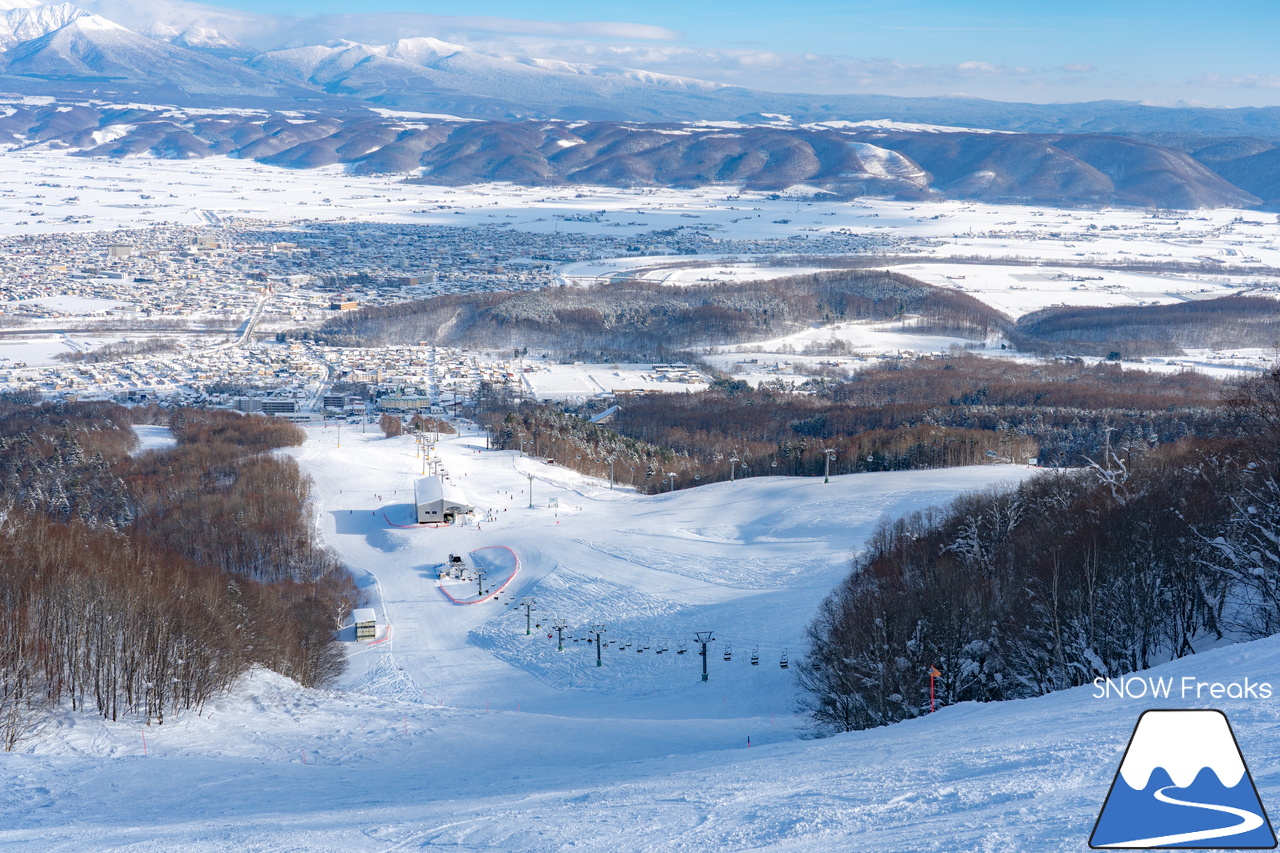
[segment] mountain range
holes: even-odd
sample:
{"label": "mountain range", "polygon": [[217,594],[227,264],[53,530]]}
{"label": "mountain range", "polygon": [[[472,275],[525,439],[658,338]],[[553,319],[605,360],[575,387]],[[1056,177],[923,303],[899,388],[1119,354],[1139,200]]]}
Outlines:
{"label": "mountain range", "polygon": [[[180,28],[158,20],[136,32],[70,3],[0,0],[0,97],[11,96],[0,130],[12,145],[46,144],[114,157],[141,154],[174,158],[231,155],[299,169],[341,163],[359,171],[410,172],[418,180],[449,183],[502,180],[531,184],[568,183],[659,186],[694,186],[721,183],[780,190],[800,183],[841,196],[888,194],[910,197],[939,196],[1055,204],[1119,204],[1186,208],[1280,204],[1280,108],[1160,108],[1125,102],[1043,105],[1006,103],[967,98],[902,98],[868,95],[826,96],[773,93],[626,68],[586,65],[526,56],[497,56],[429,37],[407,38],[379,46],[345,40],[256,51],[208,27]],[[30,95],[54,99],[55,104],[33,105]]]}

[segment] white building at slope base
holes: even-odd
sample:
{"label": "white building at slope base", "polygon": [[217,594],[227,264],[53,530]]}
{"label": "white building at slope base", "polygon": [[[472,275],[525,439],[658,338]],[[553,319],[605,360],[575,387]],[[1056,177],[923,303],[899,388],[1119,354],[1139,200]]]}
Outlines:
{"label": "white building at slope base", "polygon": [[416,515],[418,523],[452,523],[457,517],[474,511],[474,506],[468,504],[460,490],[439,476],[430,476],[418,480],[415,484],[415,493]]}

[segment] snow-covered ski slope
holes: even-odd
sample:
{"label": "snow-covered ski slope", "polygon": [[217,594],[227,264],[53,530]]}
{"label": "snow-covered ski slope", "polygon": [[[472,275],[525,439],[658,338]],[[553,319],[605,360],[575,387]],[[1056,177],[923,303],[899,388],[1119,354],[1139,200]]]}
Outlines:
{"label": "snow-covered ski slope", "polygon": [[[1138,714],[1149,707],[1216,707],[1228,714],[1264,803],[1280,811],[1280,716],[1275,699],[1096,699],[1092,687],[1021,702],[951,707],[906,724],[815,741],[799,739],[792,672],[777,665],[785,649],[795,666],[804,625],[879,517],[940,503],[961,491],[1027,476],[1027,469],[1005,466],[810,479],[762,478],[644,497],[514,453],[484,450],[484,437],[469,432],[441,442],[437,452],[451,478],[486,517],[480,524],[437,529],[392,527],[409,519],[411,487],[423,468],[410,438],[386,439],[349,427],[314,429],[296,456],[315,480],[321,529],[392,626],[379,642],[351,647],[351,667],[339,690],[307,691],[272,673],[255,672],[230,697],[158,727],[65,714],[45,738],[0,756],[0,849],[54,851],[379,851],[404,850],[589,851],[711,850],[1083,851]],[[485,604],[455,605],[438,591],[434,568],[448,556],[508,545],[522,560],[509,594]],[[1152,676],[1280,683],[1280,640],[1226,647],[1155,669]],[[705,685],[692,634],[715,631]],[[602,668],[582,636],[596,624],[605,626]],[[554,616],[566,622],[566,651],[557,653],[545,627]],[[525,596],[536,599],[534,634],[525,636]],[[495,575],[505,580],[509,567],[486,550]]]}

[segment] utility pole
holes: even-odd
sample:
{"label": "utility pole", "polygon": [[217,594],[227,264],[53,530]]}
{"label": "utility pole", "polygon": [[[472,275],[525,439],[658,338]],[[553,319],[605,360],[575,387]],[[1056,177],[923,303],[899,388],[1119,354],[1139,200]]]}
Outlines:
{"label": "utility pole", "polygon": [[611,456],[608,460],[610,475],[610,490],[614,490],[614,468],[615,458]]}
{"label": "utility pole", "polygon": [[567,626],[562,619],[557,618],[553,625],[554,629],[557,631],[558,651],[564,651],[562,632]]}
{"label": "utility pole", "polygon": [[520,603],[526,610],[526,635],[531,635],[531,613],[534,608],[535,610],[535,599],[530,597],[525,597]]}
{"label": "utility pole", "polygon": [[830,464],[837,452],[835,449],[825,449],[824,452],[826,456],[826,464],[824,476],[824,483],[829,483]]}
{"label": "utility pole", "polygon": [[528,508],[532,509],[534,508],[532,491],[532,487],[534,476],[531,474],[528,475],[529,487],[529,504]]}
{"label": "utility pole", "polygon": [[704,631],[702,632],[696,632],[696,641],[700,643],[701,649],[700,653],[702,658],[702,682],[708,682],[707,657],[707,645],[714,640],[713,631]]}
{"label": "utility pole", "polygon": [[595,634],[595,641],[597,653],[597,667],[602,667],[601,647],[601,634],[605,632],[606,628],[602,625],[597,625],[592,627],[591,632]]}

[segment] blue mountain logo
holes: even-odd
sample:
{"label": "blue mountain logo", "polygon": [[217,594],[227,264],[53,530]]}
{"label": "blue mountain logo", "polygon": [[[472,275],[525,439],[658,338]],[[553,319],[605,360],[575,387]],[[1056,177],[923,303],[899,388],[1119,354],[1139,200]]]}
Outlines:
{"label": "blue mountain logo", "polygon": [[1088,844],[1095,849],[1275,849],[1277,841],[1225,714],[1215,710],[1148,710],[1140,716]]}

